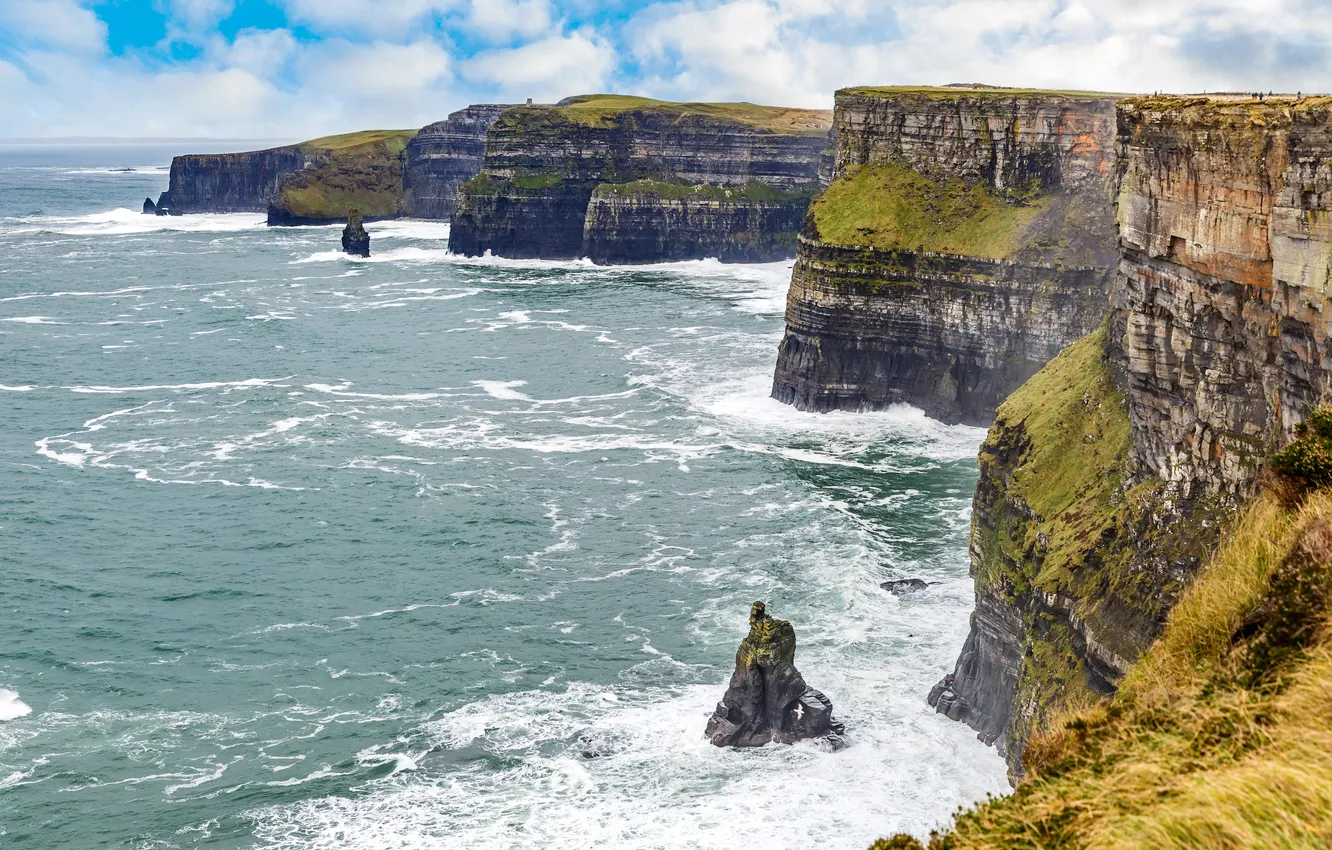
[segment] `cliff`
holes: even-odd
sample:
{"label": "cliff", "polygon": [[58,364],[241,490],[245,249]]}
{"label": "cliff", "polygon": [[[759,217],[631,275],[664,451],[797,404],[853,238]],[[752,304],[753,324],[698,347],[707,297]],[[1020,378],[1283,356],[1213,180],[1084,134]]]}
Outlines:
{"label": "cliff", "polygon": [[266,212],[270,198],[275,196],[282,178],[305,167],[307,160],[301,147],[292,145],[267,150],[227,154],[193,154],[174,157],[171,165],[168,190],[161,195],[157,205],[175,214],[218,212]]}
{"label": "cliff", "polygon": [[1069,348],[1003,404],[982,448],[970,546],[978,600],[971,631],[953,675],[930,695],[937,707],[1004,747],[1014,772],[1020,772],[1023,745],[1033,732],[1051,725],[1062,712],[1090,706],[1117,687],[1158,635],[1182,589],[1188,585],[1230,516],[1251,501],[1267,459],[1290,440],[1329,387],[1328,291],[1332,278],[1332,231],[1327,227],[1332,153],[1332,99],[1245,101],[1199,98],[1139,98],[1120,104],[1117,123],[1120,251],[1113,307],[1105,329]]}
{"label": "cliff", "polygon": [[999,402],[1070,342],[1094,330],[1105,314],[1116,257],[1113,205],[1115,98],[1089,93],[951,87],[947,88],[861,88],[838,91],[832,138],[832,183],[812,204],[802,233],[787,306],[787,330],[779,351],[772,396],[805,410],[877,409],[907,402],[946,422],[989,424]]}
{"label": "cliff", "polygon": [[447,119],[421,128],[405,147],[403,161],[403,194],[400,211],[407,217],[449,220],[455,209],[458,188],[480,172],[484,156],[486,132],[507,105],[482,104],[470,106],[450,114]]}
{"label": "cliff", "polygon": [[451,228],[450,251],[475,256],[488,251],[508,257],[572,258],[590,255],[597,262],[643,262],[715,256],[730,260],[768,260],[791,256],[796,228],[815,189],[830,116],[822,112],[738,104],[683,104],[620,96],[601,95],[570,98],[554,106],[525,106],[506,109],[488,130],[482,173],[462,186]]}
{"label": "cliff", "polygon": [[341,223],[353,212],[359,212],[368,220],[387,218],[398,215],[403,195],[403,174],[401,154],[415,131],[391,130],[387,131],[366,131],[317,139],[299,145],[306,163],[301,170],[284,175],[267,207],[269,225],[305,225]]}

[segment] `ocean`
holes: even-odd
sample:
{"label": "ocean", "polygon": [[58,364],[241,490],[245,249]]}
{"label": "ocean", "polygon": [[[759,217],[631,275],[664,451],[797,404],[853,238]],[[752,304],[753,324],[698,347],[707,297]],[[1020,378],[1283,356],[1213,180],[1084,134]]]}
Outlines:
{"label": "ocean", "polygon": [[[149,217],[137,210],[166,186],[168,151],[129,145],[0,154],[0,848],[543,848],[858,848],[899,829],[923,835],[962,805],[1007,789],[1003,762],[965,727],[933,713],[923,696],[956,659],[972,602],[966,543],[981,429],[943,426],[906,407],[874,414],[804,414],[768,398],[791,264],[727,265],[706,261],[636,267],[452,257],[443,222],[373,222],[370,260],[341,255],[338,227],[266,229],[262,214]],[[723,693],[752,600],[796,626],[799,670],[832,699],[850,746],[836,753],[811,743],[730,752],[703,740],[705,718]],[[933,582],[927,590],[898,598],[877,584],[907,576]]]}

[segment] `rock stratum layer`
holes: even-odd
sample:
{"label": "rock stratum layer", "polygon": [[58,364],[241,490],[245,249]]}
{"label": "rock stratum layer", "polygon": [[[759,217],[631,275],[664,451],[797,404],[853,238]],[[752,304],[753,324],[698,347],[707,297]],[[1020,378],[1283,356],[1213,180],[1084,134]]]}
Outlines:
{"label": "rock stratum layer", "polygon": [[724,260],[763,261],[793,256],[795,233],[818,183],[818,172],[831,116],[824,112],[735,104],[683,104],[615,96],[583,96],[552,105],[507,108],[488,131],[482,173],[462,186],[451,228],[450,249],[459,254],[558,259],[588,256],[598,263],[640,263],[714,256]]}
{"label": "rock stratum layer", "polygon": [[1116,257],[1113,206],[1115,100],[1107,95],[982,88],[904,89],[859,88],[837,92],[830,187],[813,202],[803,231],[787,305],[787,331],[780,348],[773,397],[811,411],[880,409],[895,403],[909,403],[944,421],[988,425],[999,403],[1067,344],[1095,329],[1105,314]]}
{"label": "rock stratum layer", "polygon": [[486,131],[508,105],[479,104],[451,113],[446,120],[422,127],[406,146],[403,158],[403,195],[401,205],[402,214],[408,217],[449,220],[455,209],[458,188],[480,172],[484,157]]}
{"label": "rock stratum layer", "polygon": [[1120,103],[1117,120],[1119,256],[1112,309],[1103,329],[1070,347],[1003,403],[980,453],[980,479],[974,500],[971,554],[977,597],[971,632],[952,676],[930,695],[936,707],[1003,747],[1016,774],[1027,737],[1064,711],[1088,706],[1113,689],[1160,633],[1168,613],[1211,549],[1227,516],[1253,496],[1264,461],[1291,437],[1329,387],[1332,262],[1332,99],[1241,101],[1200,98],[1138,98]]}

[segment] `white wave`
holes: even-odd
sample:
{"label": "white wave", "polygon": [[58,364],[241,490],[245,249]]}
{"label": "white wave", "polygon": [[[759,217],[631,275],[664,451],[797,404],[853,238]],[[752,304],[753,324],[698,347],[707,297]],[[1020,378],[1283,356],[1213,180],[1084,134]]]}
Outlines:
{"label": "white wave", "polygon": [[450,232],[450,222],[422,219],[393,219],[368,224],[367,229],[373,238],[431,240],[447,243]]}
{"label": "white wave", "polygon": [[11,721],[27,716],[33,712],[31,708],[20,699],[17,692],[0,687],[0,722]]}
{"label": "white wave", "polygon": [[0,384],[0,391],[9,392],[29,392],[36,388],[29,385],[15,386],[11,386]]}
{"label": "white wave", "polygon": [[509,400],[531,401],[530,397],[516,390],[517,387],[525,386],[527,382],[523,380],[501,381],[478,380],[471,383],[475,386],[481,388],[486,394],[496,399]]}
{"label": "white wave", "polygon": [[361,257],[348,254],[343,251],[335,250],[323,251],[292,261],[293,264],[301,264],[340,261],[354,262],[360,264],[387,263],[430,263],[447,261],[451,256],[445,248],[431,249],[412,246],[375,250],[372,235],[372,251],[370,257]]}
{"label": "white wave", "polygon": [[193,232],[239,232],[266,229],[266,216],[254,213],[217,213],[174,216],[145,215],[141,211],[125,208],[118,208],[107,212],[74,217],[42,216],[23,219],[21,225],[9,231],[15,234],[41,232],[52,232],[65,235],[128,235],[164,231]]}
{"label": "white wave", "polygon": [[239,381],[219,381],[177,384],[143,385],[122,387],[101,385],[64,387],[73,392],[99,394],[112,394],[169,390],[184,390],[230,388],[240,389],[267,386],[283,386],[280,382],[292,378],[288,376],[284,378],[270,379],[247,379]]}
{"label": "white wave", "polygon": [[1,321],[28,324],[57,325],[69,324],[50,317],[42,316],[23,316],[21,317],[6,317],[0,320]]}
{"label": "white wave", "polygon": [[352,383],[344,383],[339,385],[317,384],[307,384],[304,388],[332,395],[353,398],[392,401],[425,401],[449,396],[449,393],[434,392],[393,394],[352,392],[348,390]]}
{"label": "white wave", "polygon": [[162,174],[168,174],[170,170],[170,165],[138,165],[140,166],[76,168],[63,171],[64,175],[109,175],[122,174],[127,175]]}

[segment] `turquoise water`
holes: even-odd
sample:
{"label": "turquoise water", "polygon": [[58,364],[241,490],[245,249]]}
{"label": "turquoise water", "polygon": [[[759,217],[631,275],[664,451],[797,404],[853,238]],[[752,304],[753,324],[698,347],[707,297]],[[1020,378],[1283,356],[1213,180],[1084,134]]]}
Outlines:
{"label": "turquoise water", "polygon": [[[133,210],[165,186],[165,170],[120,149],[53,166],[0,166],[0,719],[0,846],[7,848],[596,848],[863,847],[881,832],[929,830],[960,804],[1005,788],[1001,760],[922,701],[961,646],[971,602],[965,543],[980,430],[937,425],[910,409],[870,415],[805,415],[767,399],[789,267],[687,263],[641,268],[451,258],[441,223],[371,224],[373,258],[353,262],[336,252],[337,228],[266,229],[258,214],[147,218]],[[809,744],[745,752],[716,750],[702,739],[703,721],[722,692],[752,599],[797,625],[800,670],[833,700],[852,746],[835,754]],[[876,583],[909,575],[938,583],[899,600]]]}

